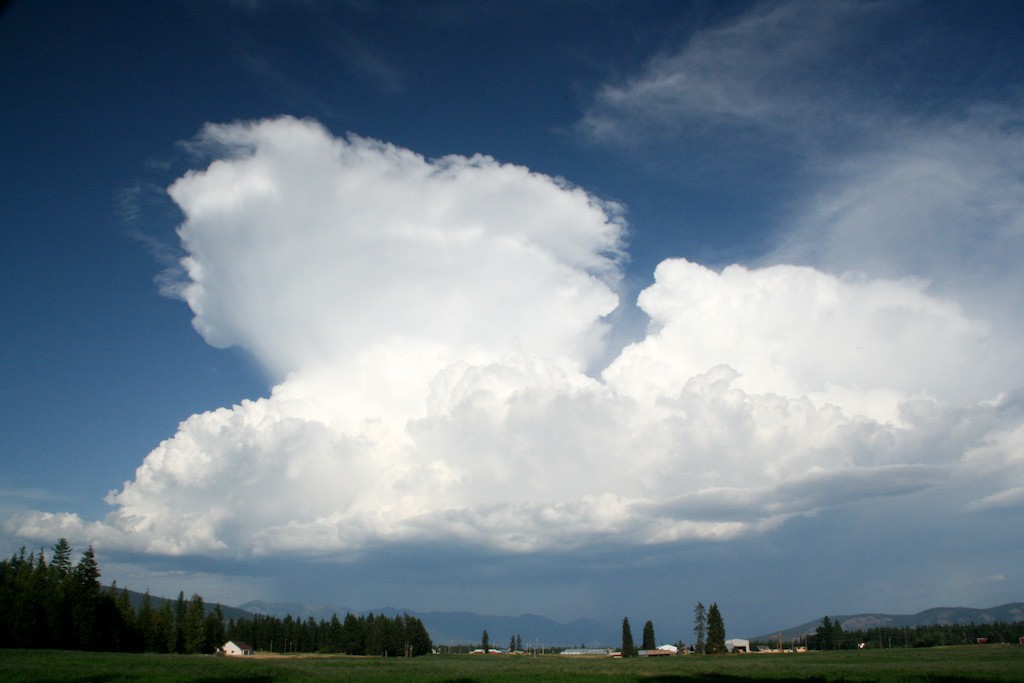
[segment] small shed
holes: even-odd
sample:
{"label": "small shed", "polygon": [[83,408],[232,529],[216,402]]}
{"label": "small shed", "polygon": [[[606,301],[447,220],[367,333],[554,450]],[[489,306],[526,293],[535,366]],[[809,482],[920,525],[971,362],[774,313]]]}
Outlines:
{"label": "small shed", "polygon": [[239,641],[229,641],[222,646],[222,651],[225,655],[232,656],[250,656],[254,654],[254,650],[252,646],[246,643]]}

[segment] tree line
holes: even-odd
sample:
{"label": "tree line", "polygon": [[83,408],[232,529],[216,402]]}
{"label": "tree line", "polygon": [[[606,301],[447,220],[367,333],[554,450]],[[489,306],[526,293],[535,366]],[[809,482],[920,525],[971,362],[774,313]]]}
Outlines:
{"label": "tree line", "polygon": [[44,552],[26,552],[25,548],[0,563],[0,647],[172,653],[213,653],[228,640],[240,640],[256,648],[288,652],[331,652],[357,655],[414,656],[430,653],[432,644],[422,621],[408,615],[394,617],[346,614],[343,622],[336,614],[329,620],[282,618],[258,615],[226,622],[218,604],[210,610],[198,593],[187,600],[181,591],[176,601],[158,599],[158,606],[146,591],[137,610],[133,605],[128,589],[102,588],[100,570],[91,545],[73,565],[71,548],[63,537],[52,549],[48,562]]}
{"label": "tree line", "polygon": [[982,643],[1018,643],[1024,635],[1024,621],[1012,623],[998,622],[983,624],[942,624],[907,627],[882,627],[845,631],[839,621],[825,616],[813,634],[807,634],[804,644],[810,649],[822,650],[868,648],[913,648]]}
{"label": "tree line", "polygon": [[131,626],[131,606],[113,589],[104,591],[99,581],[100,573],[93,549],[88,547],[77,563],[72,564],[72,549],[64,538],[54,546],[49,563],[42,551],[27,553],[24,548],[10,558],[0,562],[0,642],[4,647],[103,650],[139,649],[138,635]]}
{"label": "tree line", "polygon": [[258,650],[281,652],[315,652],[378,656],[419,656],[432,652],[432,641],[422,621],[407,614],[389,617],[384,614],[355,616],[349,613],[341,620],[335,613],[330,620],[296,619],[289,615],[283,618],[272,616],[256,615],[251,619],[229,620],[227,630],[230,639],[243,641]]}

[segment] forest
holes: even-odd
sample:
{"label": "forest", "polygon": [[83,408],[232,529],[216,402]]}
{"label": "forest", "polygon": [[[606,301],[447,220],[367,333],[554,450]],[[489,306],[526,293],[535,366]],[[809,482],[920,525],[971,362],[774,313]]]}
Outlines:
{"label": "forest", "polygon": [[[839,620],[825,616],[815,631],[794,642],[792,646],[804,646],[812,650],[918,648],[957,645],[980,644],[1019,643],[1024,634],[1024,622],[1019,621],[1014,623],[998,622],[979,624],[937,624],[908,627],[876,627],[858,630],[844,630]],[[753,644],[766,648],[778,647],[778,643],[759,641]]]}
{"label": "forest", "polygon": [[226,622],[218,604],[210,610],[197,593],[187,600],[181,591],[176,601],[150,597],[148,590],[137,608],[132,603],[129,592],[114,585],[104,588],[100,582],[101,573],[92,548],[85,550],[77,563],[72,563],[72,548],[62,537],[53,548],[48,562],[44,551],[28,552],[24,549],[0,562],[0,646],[8,648],[45,648],[104,651],[178,653],[213,653],[228,640],[241,640],[261,650],[285,652],[315,652],[389,656],[417,656],[429,653],[433,645],[422,621],[410,616],[363,615],[317,621],[256,615]]}

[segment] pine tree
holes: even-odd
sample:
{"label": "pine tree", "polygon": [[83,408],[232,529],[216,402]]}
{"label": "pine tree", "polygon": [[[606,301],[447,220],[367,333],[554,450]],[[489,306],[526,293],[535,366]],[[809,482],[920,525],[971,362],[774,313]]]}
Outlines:
{"label": "pine tree", "polygon": [[831,649],[830,637],[832,629],[830,616],[826,615],[819,626],[815,628],[816,644],[819,649],[824,650]]}
{"label": "pine tree", "polygon": [[726,652],[725,639],[725,631],[724,622],[716,602],[711,604],[707,614],[707,642],[706,649],[709,654],[721,654]]}
{"label": "pine tree", "polygon": [[170,601],[164,600],[156,613],[154,620],[154,632],[158,647],[156,651],[164,653],[172,653],[177,652],[177,633],[174,609]]}
{"label": "pine tree", "polygon": [[838,619],[833,621],[826,615],[823,619],[821,624],[816,628],[815,632],[818,648],[824,650],[836,649],[840,646],[843,633],[842,627]]}
{"label": "pine tree", "polygon": [[343,642],[343,626],[336,612],[334,613],[328,626],[325,649],[326,652],[337,653],[344,651]]}
{"label": "pine tree", "polygon": [[628,618],[624,617],[622,628],[622,636],[621,657],[625,658],[636,656],[636,650]]}
{"label": "pine tree", "polygon": [[487,654],[490,648],[489,635],[486,629],[485,629],[482,634],[481,646],[485,654]]}
{"label": "pine tree", "polygon": [[202,597],[197,594],[193,594],[188,604],[182,628],[183,651],[188,654],[194,654],[206,651],[205,614],[205,607]]}
{"label": "pine tree", "polygon": [[98,646],[97,615],[101,596],[100,573],[93,548],[89,546],[72,572],[71,613],[76,646],[83,649],[92,649]]}
{"label": "pine tree", "polygon": [[51,570],[57,575],[58,579],[62,579],[70,573],[72,568],[71,557],[71,548],[66,538],[60,538],[57,543],[53,548],[53,553],[50,564]]}
{"label": "pine tree", "polygon": [[180,590],[174,606],[174,619],[173,623],[174,627],[174,641],[169,650],[170,652],[183,653],[185,650],[184,633],[184,627],[187,611],[187,605],[183,591]]}
{"label": "pine tree", "polygon": [[700,601],[694,606],[694,623],[695,645],[695,652],[698,654],[704,654],[706,650],[707,614],[704,606]]}
{"label": "pine tree", "polygon": [[403,631],[406,644],[406,656],[410,656],[414,657],[429,654],[432,650],[432,643],[428,633],[421,620],[405,614],[403,617]]}
{"label": "pine tree", "polygon": [[842,626],[838,618],[833,619],[832,632],[833,647],[839,650],[842,646],[842,641],[844,633]]}
{"label": "pine tree", "polygon": [[44,552],[41,548],[35,562],[34,569],[31,573],[31,587],[32,597],[31,601],[33,609],[32,622],[32,638],[37,647],[45,647],[50,645],[51,638],[49,626],[49,618],[47,608],[47,597],[52,588],[52,582],[50,572],[45,560]]}
{"label": "pine tree", "polygon": [[45,641],[48,630],[43,601],[39,600],[39,592],[36,588],[38,580],[45,577],[45,562],[43,575],[37,577],[38,562],[34,553],[28,554],[23,546],[19,552],[0,565],[0,631],[1,643],[6,647],[39,647],[41,639]]}
{"label": "pine tree", "polygon": [[144,649],[141,633],[138,627],[136,614],[131,602],[128,589],[117,590],[116,580],[101,601],[101,630],[105,632],[104,648],[122,652],[138,652]]}
{"label": "pine tree", "polygon": [[646,650],[654,650],[658,646],[656,646],[653,622],[649,620],[644,624],[641,649]]}
{"label": "pine tree", "polygon": [[161,649],[157,642],[154,623],[155,615],[149,590],[147,589],[143,596],[137,615],[136,623],[143,645],[144,650],[150,652],[159,652]]}
{"label": "pine tree", "polygon": [[341,648],[344,653],[351,655],[361,655],[365,654],[365,620],[361,620],[348,612],[343,622]]}

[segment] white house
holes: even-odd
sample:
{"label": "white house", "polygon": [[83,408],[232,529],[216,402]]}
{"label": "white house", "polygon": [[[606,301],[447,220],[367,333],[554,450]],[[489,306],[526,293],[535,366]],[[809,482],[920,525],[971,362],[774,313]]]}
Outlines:
{"label": "white house", "polygon": [[254,654],[254,650],[251,645],[240,641],[229,641],[222,647],[222,651],[225,655],[232,656],[249,656]]}

